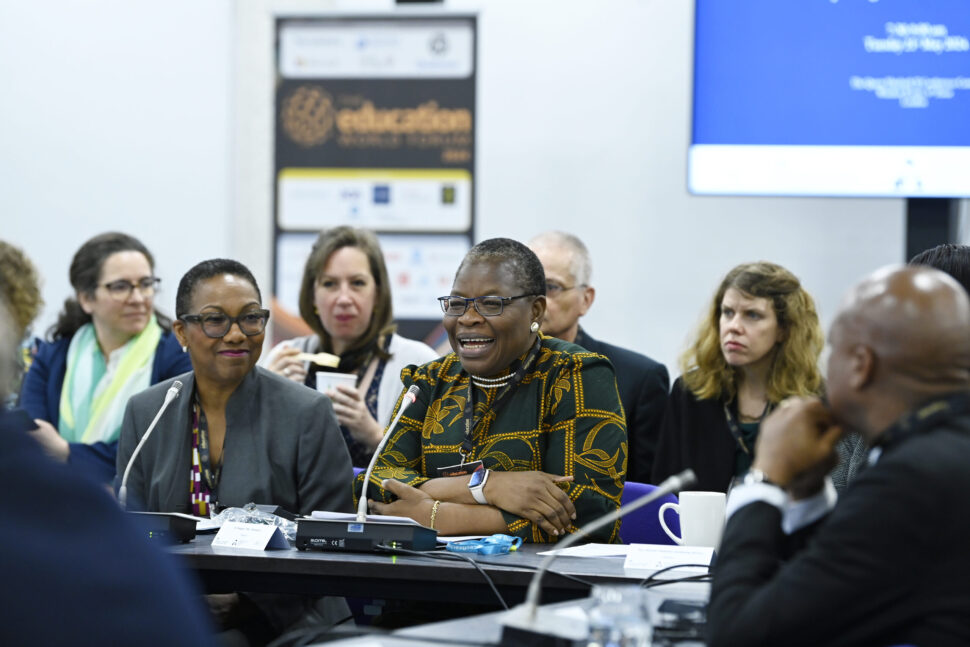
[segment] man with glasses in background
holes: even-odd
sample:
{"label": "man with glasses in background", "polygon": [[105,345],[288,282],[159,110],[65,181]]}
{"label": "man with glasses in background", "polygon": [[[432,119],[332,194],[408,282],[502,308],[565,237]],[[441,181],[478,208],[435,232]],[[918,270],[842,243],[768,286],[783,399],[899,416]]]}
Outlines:
{"label": "man with glasses in background", "polygon": [[582,241],[575,236],[564,232],[550,231],[535,236],[529,244],[542,263],[546,276],[547,310],[541,325],[541,333],[577,344],[589,351],[606,356],[614,365],[619,393],[626,414],[628,437],[628,460],[627,481],[648,482],[652,466],[655,446],[669,391],[669,376],[665,366],[644,355],[594,339],[579,324],[579,320],[592,306],[595,296],[595,290],[590,283],[592,265],[588,250]]}

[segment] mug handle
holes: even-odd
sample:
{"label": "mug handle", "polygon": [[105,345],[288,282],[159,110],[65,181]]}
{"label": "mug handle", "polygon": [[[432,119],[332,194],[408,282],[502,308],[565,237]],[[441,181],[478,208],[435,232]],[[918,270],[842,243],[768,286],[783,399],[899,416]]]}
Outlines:
{"label": "mug handle", "polygon": [[660,506],[658,513],[660,525],[664,531],[672,541],[679,545],[684,545],[684,540],[680,537],[676,536],[667,526],[664,518],[664,514],[667,509],[674,509],[679,516],[680,512],[679,504],[669,502]]}

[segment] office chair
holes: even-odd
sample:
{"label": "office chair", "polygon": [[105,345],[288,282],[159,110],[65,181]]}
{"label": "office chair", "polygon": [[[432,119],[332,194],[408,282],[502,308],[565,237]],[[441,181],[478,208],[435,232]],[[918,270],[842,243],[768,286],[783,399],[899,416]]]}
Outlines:
{"label": "office chair", "polygon": [[[671,493],[637,510],[623,518],[621,522],[620,533],[621,541],[626,544],[635,543],[643,543],[669,545],[675,544],[664,531],[659,522],[658,513],[660,506],[667,502],[678,503],[677,497]],[[621,496],[621,505],[624,505],[655,490],[656,486],[637,482],[627,481]],[[679,515],[674,511],[668,509],[665,513],[665,520],[669,529],[680,536]]]}

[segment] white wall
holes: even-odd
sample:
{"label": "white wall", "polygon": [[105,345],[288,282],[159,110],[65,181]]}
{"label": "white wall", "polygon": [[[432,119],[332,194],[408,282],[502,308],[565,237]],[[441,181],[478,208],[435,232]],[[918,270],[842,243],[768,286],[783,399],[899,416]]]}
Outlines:
{"label": "white wall", "polygon": [[[480,9],[478,136],[478,238],[502,235],[524,240],[546,228],[561,228],[583,236],[593,253],[597,302],[584,323],[593,335],[649,354],[671,366],[724,271],[739,262],[766,258],[790,267],[818,299],[824,321],[830,320],[842,291],[856,278],[882,264],[903,260],[904,202],[899,200],[700,198],[685,193],[686,149],[689,137],[692,3],[685,0],[612,0],[608,3],[542,0],[490,0],[480,3],[452,0],[448,10]],[[23,246],[47,275],[47,296],[54,306],[67,292],[66,267],[81,240],[110,226],[142,235],[155,252],[166,284],[173,293],[180,272],[201,258],[231,253],[249,264],[267,287],[271,254],[272,14],[390,6],[389,2],[177,1],[155,6],[112,1],[22,0],[0,5],[0,147],[0,237]],[[170,310],[171,292],[161,300]]]}
{"label": "white wall", "polygon": [[187,268],[203,258],[229,254],[231,180],[229,165],[232,12],[229,0],[176,0],[163,3],[135,3],[118,0],[25,0],[0,2],[0,237],[23,248],[43,273],[46,308],[34,331],[48,327],[69,291],[68,265],[79,244],[94,234],[117,228],[141,238],[155,255],[163,290],[156,304],[171,315],[178,280]]}

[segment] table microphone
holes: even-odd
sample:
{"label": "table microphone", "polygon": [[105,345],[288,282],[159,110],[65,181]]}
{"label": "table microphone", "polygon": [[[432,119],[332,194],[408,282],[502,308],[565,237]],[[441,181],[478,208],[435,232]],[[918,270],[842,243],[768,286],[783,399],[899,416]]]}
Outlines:
{"label": "table microphone", "polygon": [[[652,491],[590,522],[556,544],[553,553],[545,557],[538,567],[529,585],[524,603],[511,611],[504,629],[511,632],[509,636],[503,635],[503,644],[519,644],[524,633],[530,636],[556,634],[556,627],[546,625],[537,618],[542,579],[551,564],[563,550],[574,544],[587,535],[668,494],[680,491],[696,482],[696,477],[692,469],[688,469],[666,479]],[[562,624],[562,617],[557,617],[554,624]]]}
{"label": "table microphone", "polygon": [[163,402],[157,413],[148,428],[135,448],[126,466],[121,483],[118,496],[122,508],[126,508],[127,500],[127,480],[129,476],[131,468],[138,454],[155,427],[164,412],[172,401],[177,398],[183,386],[182,381],[176,380],[167,391]]}
{"label": "table microphone", "polygon": [[369,481],[379,455],[385,446],[391,435],[391,431],[397,425],[407,408],[417,400],[420,389],[417,385],[412,385],[407,391],[402,399],[401,406],[396,417],[387,428],[382,439],[375,450],[367,468],[363,482],[357,512],[357,521],[362,523],[367,521],[367,490]]}
{"label": "table microphone", "polygon": [[383,550],[387,547],[396,547],[411,550],[431,550],[436,547],[437,531],[414,523],[401,523],[383,520],[367,520],[367,487],[378,458],[408,406],[414,403],[421,391],[417,385],[412,385],[403,395],[397,415],[385,430],[383,437],[375,450],[364,475],[357,512],[350,521],[337,519],[301,518],[297,523],[296,547],[301,550],[314,549],[333,551],[374,551]]}

